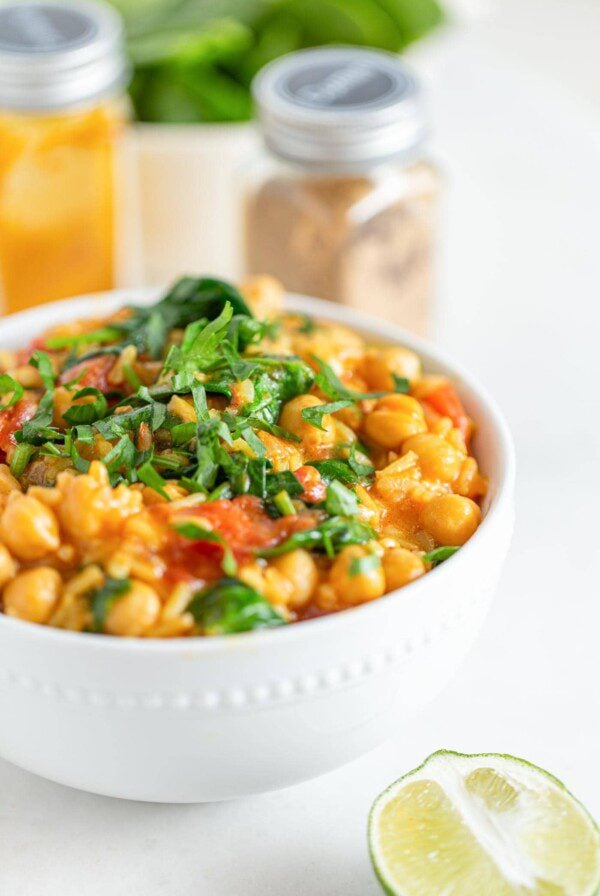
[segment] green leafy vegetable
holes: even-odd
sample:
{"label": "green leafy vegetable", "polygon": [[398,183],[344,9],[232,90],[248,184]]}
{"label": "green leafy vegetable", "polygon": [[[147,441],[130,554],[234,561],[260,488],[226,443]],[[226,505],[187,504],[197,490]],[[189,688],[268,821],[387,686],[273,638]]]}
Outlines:
{"label": "green leafy vegetable", "polygon": [[361,479],[370,477],[375,474],[375,469],[368,459],[367,455],[361,452],[362,457],[368,461],[367,463],[357,457],[358,449],[354,443],[350,448],[348,463],[353,472]]}
{"label": "green leafy vegetable", "polygon": [[92,623],[91,630],[95,632],[100,632],[103,630],[107,615],[110,609],[116,601],[130,590],[131,586],[131,582],[128,578],[122,579],[118,579],[107,577],[102,587],[94,591],[90,595],[90,600],[92,615]]}
{"label": "green leafy vegetable", "polygon": [[107,326],[89,332],[75,335],[70,335],[59,337],[50,337],[45,339],[45,344],[48,349],[53,350],[58,350],[66,348],[79,348],[86,345],[94,345],[112,342],[118,340],[120,331],[113,327]]}
{"label": "green leafy vegetable", "polygon": [[427,33],[442,20],[442,12],[437,0],[326,0],[243,0],[214,0],[210,3],[186,0],[173,4],[165,0],[112,0],[125,16],[129,52],[135,68],[131,92],[138,119],[147,121],[172,123],[181,122],[240,121],[251,117],[253,108],[248,88],[253,75],[266,63],[286,53],[308,47],[332,44],[353,44],[397,52]]}
{"label": "green leafy vegetable", "polygon": [[89,424],[101,419],[105,416],[107,409],[107,401],[102,392],[95,388],[91,387],[86,387],[75,393],[74,398],[75,402],[85,398],[94,397],[94,401],[71,405],[68,410],[64,412],[63,416],[66,421],[74,425],[83,424]]}
{"label": "green leafy vegetable", "polygon": [[425,554],[422,559],[426,563],[436,566],[443,562],[459,550],[459,546],[441,546]]}
{"label": "green leafy vegetable", "polygon": [[330,515],[353,516],[357,514],[359,509],[356,495],[337,480],[333,480],[327,487],[325,503],[326,510]]}
{"label": "green leafy vegetable", "polygon": [[355,518],[332,516],[317,526],[313,528],[296,532],[280,545],[256,552],[258,556],[266,558],[276,557],[295,549],[300,548],[325,552],[329,557],[333,557],[345,546],[353,544],[363,544],[376,537],[376,533],[371,527]]}
{"label": "green leafy vegetable", "polygon": [[381,566],[381,560],[376,554],[372,553],[364,557],[356,557],[352,559],[348,569],[348,573],[351,578],[356,576],[365,574]]}
{"label": "green leafy vegetable", "polygon": [[171,500],[165,489],[166,482],[163,478],[157,471],[150,461],[145,461],[136,471],[137,479],[151,488],[167,500]]}
{"label": "green leafy vegetable", "polygon": [[332,414],[342,409],[352,405],[354,401],[348,400],[342,400],[315,406],[310,406],[302,409],[301,415],[304,420],[317,428],[324,430],[322,423],[323,416],[326,414]]}
{"label": "green leafy vegetable", "polygon": [[269,472],[266,476],[266,485],[265,492],[267,496],[273,496],[283,490],[293,497],[297,497],[303,493],[303,487],[292,471],[283,471],[278,473]]}
{"label": "green leafy vegetable", "polygon": [[24,472],[28,464],[32,454],[36,451],[35,446],[25,443],[17,445],[11,459],[10,466],[10,471],[14,477],[18,479]]}
{"label": "green leafy vegetable", "polygon": [[[327,397],[336,400],[345,399],[352,403],[364,400],[380,398],[390,393],[386,391],[360,392],[350,389],[343,384],[330,366],[313,354],[313,358],[320,368],[315,383]],[[409,388],[408,380],[394,375],[395,391],[405,393]]]}
{"label": "green leafy vegetable", "polygon": [[206,635],[224,635],[244,632],[261,628],[269,628],[285,624],[285,620],[269,603],[262,595],[240,580],[232,577],[227,577],[204,589],[194,596],[187,609],[193,616],[196,622]]}
{"label": "green leafy vegetable", "polygon": [[0,403],[0,411],[5,410],[13,406],[23,397],[24,391],[23,386],[9,375],[5,373],[0,375],[0,395],[10,395],[9,399]]}
{"label": "green leafy vegetable", "polygon": [[29,360],[30,365],[37,369],[45,389],[50,390],[54,389],[54,384],[55,378],[51,360],[48,354],[42,351],[36,351]]}
{"label": "green leafy vegetable", "polygon": [[292,515],[296,514],[296,510],[287,491],[282,490],[273,497],[273,503],[282,516]]}
{"label": "green leafy vegetable", "polygon": [[322,479],[328,483],[337,480],[344,485],[352,485],[358,483],[361,479],[366,479],[374,473],[374,468],[370,465],[362,464],[354,459],[354,447],[353,445],[348,459],[329,459],[321,461],[309,461],[308,465],[317,469]]}

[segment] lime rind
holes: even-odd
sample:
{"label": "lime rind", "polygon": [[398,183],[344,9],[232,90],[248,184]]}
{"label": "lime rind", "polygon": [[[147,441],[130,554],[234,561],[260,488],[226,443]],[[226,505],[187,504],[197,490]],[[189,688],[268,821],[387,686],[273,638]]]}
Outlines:
{"label": "lime rind", "polygon": [[[370,811],[368,823],[368,834],[369,852],[375,873],[382,887],[389,896],[406,896],[386,874],[385,864],[378,849],[379,841],[377,826],[382,811],[411,780],[427,780],[422,774],[426,768],[441,759],[463,767],[470,766],[474,772],[486,764],[493,770],[506,771],[511,766],[531,772],[530,780],[533,782],[542,780],[552,785],[558,793],[565,797],[567,802],[578,814],[595,842],[596,849],[594,879],[585,890],[569,892],[567,896],[600,896],[600,830],[594,819],[583,805],[556,776],[530,761],[507,754],[492,753],[466,754],[450,750],[439,750],[429,756],[418,766],[396,780],[377,797]],[[432,890],[430,896],[437,896]],[[435,774],[431,778],[435,782]]]}

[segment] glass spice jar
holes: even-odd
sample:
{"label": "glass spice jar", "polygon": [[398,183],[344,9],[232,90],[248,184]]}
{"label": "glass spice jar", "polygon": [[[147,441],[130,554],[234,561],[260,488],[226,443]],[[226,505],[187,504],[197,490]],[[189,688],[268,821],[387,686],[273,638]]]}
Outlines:
{"label": "glass spice jar", "polygon": [[124,93],[128,72],[124,55],[120,17],[108,6],[88,0],[35,2],[20,0],[0,6],[0,295],[5,313],[62,297],[108,289],[115,284],[115,183],[118,151],[128,108]]}
{"label": "glass spice jar", "polygon": [[432,298],[432,276],[439,174],[424,153],[429,129],[419,84],[404,64],[392,54],[349,47],[332,47],[297,52],[268,65],[255,79],[253,90],[267,150],[248,170],[245,210],[245,266],[247,274],[269,273],[282,281],[287,290],[322,297],[385,317],[419,333],[426,333]]}

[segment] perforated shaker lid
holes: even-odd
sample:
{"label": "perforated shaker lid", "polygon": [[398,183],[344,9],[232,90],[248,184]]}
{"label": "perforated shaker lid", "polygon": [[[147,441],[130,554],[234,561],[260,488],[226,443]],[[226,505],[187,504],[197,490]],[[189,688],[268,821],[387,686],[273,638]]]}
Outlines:
{"label": "perforated shaker lid", "polygon": [[123,49],[123,31],[120,17],[111,7],[95,0],[86,0],[33,2],[29,0],[19,0],[0,5],[0,107],[27,110],[52,110],[85,103],[121,88],[128,79],[128,68]]}
{"label": "perforated shaker lid", "polygon": [[284,158],[308,164],[344,167],[359,167],[399,155],[413,155],[428,135],[429,128],[420,85],[411,71],[397,56],[382,51],[341,46],[319,48],[292,53],[269,64],[258,74],[253,83],[253,93],[266,142],[273,151]]}

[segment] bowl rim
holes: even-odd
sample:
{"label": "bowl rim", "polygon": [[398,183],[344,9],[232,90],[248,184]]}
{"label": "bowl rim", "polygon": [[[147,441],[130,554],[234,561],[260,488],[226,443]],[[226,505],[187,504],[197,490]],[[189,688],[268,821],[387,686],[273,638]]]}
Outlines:
{"label": "bowl rim", "polygon": [[[477,530],[455,555],[405,587],[387,593],[376,600],[327,615],[280,627],[227,635],[207,637],[202,636],[166,639],[124,637],[64,630],[10,617],[0,611],[0,631],[69,647],[79,646],[116,652],[152,655],[211,654],[226,650],[229,656],[234,647],[263,649],[272,644],[282,645],[318,629],[323,631],[382,611],[401,595],[403,602],[422,599],[424,591],[433,587],[452,571],[468,563],[493,526],[492,522],[512,505],[516,470],[514,443],[507,422],[496,401],[472,374],[430,341],[386,320],[350,307],[295,293],[287,293],[285,301],[286,310],[304,312],[318,317],[328,322],[339,323],[388,343],[406,346],[433,363],[449,370],[452,376],[464,383],[479,403],[484,406],[491,420],[494,438],[500,450],[499,466],[501,470],[494,499]],[[34,324],[39,330],[70,319],[107,313],[123,304],[148,304],[165,290],[164,286],[149,286],[138,288],[123,288],[68,298],[7,315],[0,319],[0,345],[7,325],[23,330]],[[34,319],[42,315],[44,319],[39,325]]]}

